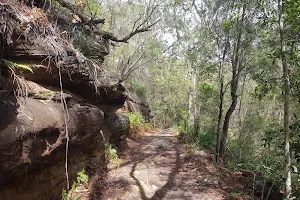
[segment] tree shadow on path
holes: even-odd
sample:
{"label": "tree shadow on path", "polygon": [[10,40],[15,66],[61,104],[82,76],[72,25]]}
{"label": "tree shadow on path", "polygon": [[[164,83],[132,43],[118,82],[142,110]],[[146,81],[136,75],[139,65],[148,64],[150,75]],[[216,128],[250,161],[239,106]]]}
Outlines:
{"label": "tree shadow on path", "polygon": [[[145,190],[142,185],[140,181],[134,174],[134,173],[136,170],[137,165],[145,160],[145,159],[150,158],[152,158],[158,155],[162,155],[164,153],[158,152],[154,154],[153,153],[149,158],[149,155],[147,156],[142,156],[144,157],[140,159],[136,161],[135,161],[133,165],[130,173],[130,177],[135,180],[135,184],[138,186],[140,194],[142,200],[161,200],[172,187],[173,185],[174,187],[175,179],[175,178],[179,171],[180,165],[180,158],[178,146],[177,141],[173,144],[175,147],[175,153],[176,157],[175,164],[168,176],[167,182],[160,188],[157,190],[151,198],[147,197],[146,194]],[[174,139],[174,137],[170,137],[170,139]],[[162,151],[164,150],[159,150]]]}

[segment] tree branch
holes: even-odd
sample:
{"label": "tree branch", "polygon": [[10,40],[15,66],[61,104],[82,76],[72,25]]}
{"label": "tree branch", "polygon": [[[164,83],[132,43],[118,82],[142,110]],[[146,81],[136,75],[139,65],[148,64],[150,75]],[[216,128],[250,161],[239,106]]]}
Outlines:
{"label": "tree branch", "polygon": [[132,72],[137,68],[140,66],[136,64],[141,60],[141,58],[144,56],[145,52],[143,52],[136,60],[136,61],[129,66],[124,68],[124,70],[123,70],[121,75],[121,79],[120,81],[122,82],[127,79]]}
{"label": "tree branch", "polygon": [[91,24],[96,25],[101,23],[102,24],[106,23],[105,22],[105,19],[91,19],[85,15],[85,14],[78,10],[77,6],[65,0],[56,0],[61,6],[66,8],[70,10],[75,14],[81,19],[83,24]]}
{"label": "tree branch", "polygon": [[151,31],[151,27],[158,23],[160,20],[160,19],[155,22],[145,27],[141,28],[137,28],[128,35],[123,38],[119,39],[115,36],[108,32],[96,32],[98,33],[105,39],[110,40],[116,42],[128,43],[128,40],[132,38],[134,36],[139,33]]}

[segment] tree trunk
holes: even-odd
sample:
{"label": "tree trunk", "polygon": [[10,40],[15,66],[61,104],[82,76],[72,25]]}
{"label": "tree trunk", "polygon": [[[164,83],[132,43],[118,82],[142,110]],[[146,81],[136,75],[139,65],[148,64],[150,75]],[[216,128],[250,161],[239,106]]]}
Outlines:
{"label": "tree trunk", "polygon": [[[223,125],[223,129],[221,138],[220,143],[220,149],[219,156],[222,158],[224,158],[226,147],[226,143],[228,135],[229,124],[231,116],[235,109],[237,104],[237,93],[236,95],[238,84],[238,75],[235,75],[236,76],[233,81],[232,79],[231,86],[231,94],[232,102],[225,116],[224,122]],[[235,74],[237,73],[233,73],[233,77]]]}
{"label": "tree trunk", "polygon": [[283,15],[283,5],[282,0],[278,0],[279,23],[281,52],[281,56],[283,72],[284,90],[284,123],[285,145],[285,179],[286,177],[285,184],[285,198],[289,200],[291,193],[292,190],[291,185],[291,158],[290,154],[289,137],[289,101],[290,89],[289,72],[289,68],[287,63],[286,52],[286,48],[284,38],[284,27],[282,13]]}
{"label": "tree trunk", "polygon": [[243,159],[242,158],[242,149],[245,143],[245,139],[243,137],[242,139],[243,133],[243,129],[242,124],[243,126],[242,113],[243,98],[245,91],[245,87],[247,75],[245,74],[243,78],[242,88],[239,104],[239,109],[238,113],[239,121],[239,133],[238,137],[239,143],[239,160]]}
{"label": "tree trunk", "polygon": [[240,52],[243,27],[245,17],[246,7],[246,2],[243,6],[243,10],[242,14],[241,19],[238,23],[240,25],[236,28],[240,29],[238,31],[238,35],[237,35],[235,48],[233,56],[232,69],[231,91],[231,97],[232,101],[230,106],[225,116],[224,122],[223,125],[222,135],[220,141],[220,143],[219,156],[224,159],[226,149],[226,145],[228,134],[229,124],[231,116],[235,109],[237,104],[237,93],[239,77],[240,72],[241,68],[240,63]]}
{"label": "tree trunk", "polygon": [[223,113],[223,109],[224,95],[225,94],[224,87],[224,66],[225,58],[227,53],[228,45],[228,38],[226,38],[225,43],[224,51],[223,52],[222,59],[219,66],[219,77],[220,83],[219,98],[219,102],[218,119],[216,135],[216,154],[215,156],[216,162],[219,162],[220,143],[221,129],[221,125]]}
{"label": "tree trunk", "polygon": [[195,120],[196,108],[196,104],[197,82],[197,74],[195,70],[193,69],[192,68],[191,76],[192,84],[189,89],[189,111],[188,126],[194,128],[195,126]]}

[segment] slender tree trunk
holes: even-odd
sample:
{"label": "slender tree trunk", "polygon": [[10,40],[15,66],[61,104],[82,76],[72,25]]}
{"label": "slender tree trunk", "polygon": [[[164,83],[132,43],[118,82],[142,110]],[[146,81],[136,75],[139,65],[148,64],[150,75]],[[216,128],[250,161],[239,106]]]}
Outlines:
{"label": "slender tree trunk", "polygon": [[220,143],[221,129],[221,125],[223,113],[223,109],[224,95],[225,94],[224,87],[224,70],[225,58],[227,53],[228,45],[228,38],[226,38],[225,43],[224,51],[223,52],[222,59],[219,66],[219,78],[220,82],[219,99],[219,105],[218,116],[218,120],[216,134],[216,154],[215,156],[216,162],[219,162]]}
{"label": "slender tree trunk", "polygon": [[[245,91],[246,77],[247,76],[246,73],[243,77],[241,88],[242,88],[241,91],[241,93],[239,105],[239,109],[238,113],[239,119],[239,127],[241,130],[242,124],[242,113],[243,99]],[[242,133],[241,135],[241,131],[240,129],[239,139],[241,139]]]}
{"label": "slender tree trunk", "polygon": [[245,74],[243,78],[243,82],[241,87],[242,87],[241,95],[239,103],[239,109],[238,113],[239,119],[239,133],[238,137],[239,143],[239,160],[241,160],[242,156],[242,149],[245,143],[245,139],[242,138],[243,135],[242,124],[243,126],[242,121],[242,113],[243,99],[245,90],[246,78],[247,75]]}
{"label": "slender tree trunk", "polygon": [[284,123],[285,145],[285,194],[285,198],[289,200],[291,193],[292,190],[291,185],[291,158],[290,154],[289,137],[289,101],[290,89],[289,72],[289,68],[287,62],[286,53],[286,49],[284,35],[284,31],[283,16],[282,18],[283,12],[283,5],[282,0],[278,0],[279,23],[280,34],[281,54],[282,66],[283,70],[284,92]]}
{"label": "slender tree trunk", "polygon": [[231,97],[232,101],[230,106],[225,116],[225,118],[224,120],[222,134],[220,142],[220,150],[219,154],[221,158],[224,158],[226,147],[226,143],[228,135],[229,124],[231,116],[235,109],[237,104],[237,94],[236,94],[238,86],[238,78],[236,73],[232,73],[235,74],[236,74],[234,80],[232,80],[231,85]]}
{"label": "slender tree trunk", "polygon": [[191,73],[191,76],[192,84],[189,89],[189,111],[188,126],[194,128],[195,126],[195,122],[196,108],[196,104],[197,82],[197,74],[195,70],[193,69]]}
{"label": "slender tree trunk", "polygon": [[233,113],[236,107],[237,103],[237,93],[239,77],[240,72],[241,68],[240,63],[240,52],[243,27],[246,11],[246,4],[247,6],[246,2],[243,6],[243,10],[242,14],[241,19],[238,23],[239,23],[238,32],[233,58],[232,66],[232,70],[231,91],[231,97],[232,101],[230,106],[225,116],[224,122],[223,125],[222,135],[220,141],[220,147],[219,156],[224,159],[226,149],[226,145],[228,134],[229,124],[231,116]]}

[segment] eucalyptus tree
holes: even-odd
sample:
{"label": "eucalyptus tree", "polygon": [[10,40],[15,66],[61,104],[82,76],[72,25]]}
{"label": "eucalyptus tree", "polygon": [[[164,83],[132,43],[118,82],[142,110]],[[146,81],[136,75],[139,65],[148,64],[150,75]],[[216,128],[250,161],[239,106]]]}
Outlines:
{"label": "eucalyptus tree", "polygon": [[[146,52],[146,45],[157,38],[156,26],[160,26],[161,16],[161,8],[162,6],[160,1],[152,2],[154,1],[124,1],[116,0],[114,1],[102,1],[101,6],[101,16],[106,16],[107,18],[106,23],[101,28],[105,39],[105,35],[111,35],[107,39],[111,40],[110,53],[106,58],[104,65],[108,74],[113,73],[118,75],[120,83],[126,81],[131,76],[133,72],[140,68],[149,64],[151,60],[155,60],[155,58],[150,58],[152,53]],[[110,34],[112,31],[114,35]]]}
{"label": "eucalyptus tree", "polygon": [[[280,60],[280,64],[282,68],[282,76],[280,77],[282,85],[282,97],[284,117],[282,133],[284,134],[284,145],[285,168],[284,172],[285,184],[285,198],[287,199],[291,198],[292,192],[292,174],[291,170],[292,164],[291,154],[298,154],[298,143],[290,140],[291,140],[290,133],[294,138],[296,128],[298,123],[297,114],[300,111],[292,104],[299,104],[298,100],[299,96],[299,85],[298,87],[299,79],[299,52],[298,47],[300,42],[299,31],[299,26],[300,22],[299,18],[300,12],[299,8],[300,2],[298,1],[287,1],[277,0],[277,8],[273,8],[276,12],[277,16],[270,14],[269,18],[271,18],[273,23],[278,25],[276,29],[279,34],[277,46],[274,46],[274,58],[278,58]],[[295,119],[293,123],[291,120],[291,106],[293,106],[293,114]],[[272,1],[268,5],[274,5]],[[290,143],[292,142],[292,150]]]}
{"label": "eucalyptus tree", "polygon": [[286,164],[285,175],[286,179],[285,186],[285,195],[286,199],[289,199],[292,191],[291,184],[291,164],[290,149],[289,142],[290,138],[289,133],[289,109],[290,88],[289,73],[289,69],[287,61],[286,50],[286,44],[284,30],[284,25],[283,12],[284,14],[283,6],[283,2],[282,0],[278,0],[278,19],[279,23],[280,41],[280,52],[282,64],[283,71],[284,93],[284,124],[285,146],[285,160]]}
{"label": "eucalyptus tree", "polygon": [[[221,35],[219,32],[219,38],[216,38],[220,47],[218,51],[219,63],[220,93],[219,96],[219,112],[217,128],[217,134],[216,157],[220,157],[224,158],[225,154],[229,127],[230,123],[230,119],[237,106],[238,98],[237,92],[239,88],[239,81],[242,71],[246,69],[245,63],[247,51],[251,48],[252,43],[254,39],[254,35],[255,29],[253,29],[255,25],[255,19],[257,12],[256,7],[258,2],[254,1],[244,1],[238,2],[226,1],[221,3],[217,3],[216,14],[217,26],[221,27]],[[221,127],[221,121],[222,117],[224,96],[228,86],[230,86],[231,103],[225,115],[222,128],[222,132],[220,131]],[[224,67],[227,65],[231,65],[231,80],[224,84]]]}

